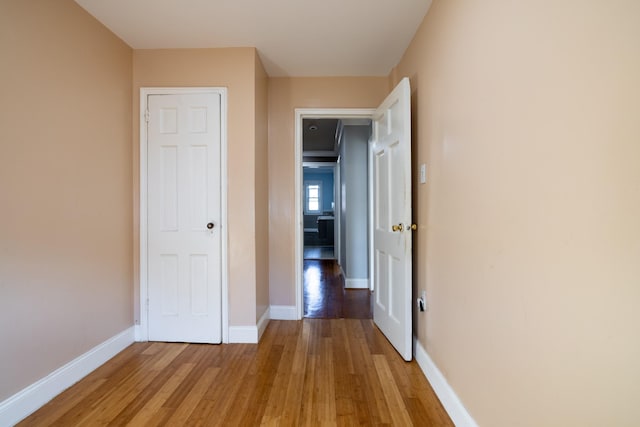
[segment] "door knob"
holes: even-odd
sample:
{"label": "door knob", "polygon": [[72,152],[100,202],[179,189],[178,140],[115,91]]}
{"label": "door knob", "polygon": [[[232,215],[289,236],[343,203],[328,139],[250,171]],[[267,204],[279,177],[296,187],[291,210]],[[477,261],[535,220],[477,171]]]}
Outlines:
{"label": "door knob", "polygon": [[392,231],[395,232],[402,232],[404,229],[404,225],[401,223],[397,224],[399,225],[393,225],[392,227]]}
{"label": "door knob", "polygon": [[212,230],[214,227],[215,226],[214,223],[211,222],[206,225],[207,229]]}
{"label": "door knob", "polygon": [[417,226],[416,224],[412,224],[410,227],[410,229],[415,231],[416,229],[417,231]]}

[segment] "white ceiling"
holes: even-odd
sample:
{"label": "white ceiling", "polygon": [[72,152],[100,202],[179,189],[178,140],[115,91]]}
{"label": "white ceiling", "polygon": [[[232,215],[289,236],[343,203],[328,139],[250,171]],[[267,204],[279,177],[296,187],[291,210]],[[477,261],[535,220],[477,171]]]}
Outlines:
{"label": "white ceiling", "polygon": [[75,0],[79,4],[134,49],[175,48],[256,47],[268,74],[272,76],[386,76],[400,59],[431,4],[431,0],[169,0]]}

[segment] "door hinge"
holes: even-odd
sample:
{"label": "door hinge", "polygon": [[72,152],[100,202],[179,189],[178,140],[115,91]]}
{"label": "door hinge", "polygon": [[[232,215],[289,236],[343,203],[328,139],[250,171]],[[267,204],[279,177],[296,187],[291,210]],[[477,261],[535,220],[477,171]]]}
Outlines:
{"label": "door hinge", "polygon": [[146,109],[144,114],[145,122],[147,122],[148,123],[150,119],[150,114],[148,109]]}

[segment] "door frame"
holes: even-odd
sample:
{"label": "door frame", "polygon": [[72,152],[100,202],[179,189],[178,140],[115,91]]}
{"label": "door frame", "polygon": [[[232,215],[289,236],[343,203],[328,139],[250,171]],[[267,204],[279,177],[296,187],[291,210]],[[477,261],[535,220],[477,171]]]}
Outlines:
{"label": "door frame", "polygon": [[220,171],[221,221],[220,227],[221,237],[221,289],[222,343],[228,343],[228,260],[227,201],[228,190],[227,183],[227,88],[221,87],[140,87],[140,98],[139,121],[140,126],[139,155],[139,178],[140,182],[139,191],[139,240],[140,244],[139,257],[139,304],[140,314],[139,325],[136,325],[136,341],[148,341],[148,259],[147,224],[148,204],[147,181],[148,176],[147,163],[147,128],[146,124],[148,107],[148,95],[180,95],[197,93],[201,94],[206,93],[219,94],[221,103],[220,108],[220,157],[221,167]]}
{"label": "door frame", "polygon": [[[303,290],[303,239],[304,235],[303,230],[304,226],[302,212],[303,207],[302,198],[302,178],[303,153],[302,140],[302,123],[303,119],[318,119],[327,118],[350,119],[372,119],[376,109],[328,108],[319,109],[301,108],[296,108],[294,114],[295,141],[294,146],[295,150],[295,183],[294,200],[295,217],[294,238],[295,244],[294,248],[295,252],[295,301],[296,317],[298,320],[303,318],[304,313]],[[370,264],[373,260],[369,259]]]}

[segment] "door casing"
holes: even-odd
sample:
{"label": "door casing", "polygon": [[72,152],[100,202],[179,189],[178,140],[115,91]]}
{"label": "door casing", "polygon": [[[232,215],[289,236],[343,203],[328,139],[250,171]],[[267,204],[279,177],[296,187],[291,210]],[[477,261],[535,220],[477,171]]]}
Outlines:
{"label": "door casing", "polygon": [[147,234],[147,221],[148,209],[147,186],[147,128],[146,124],[148,95],[175,95],[195,93],[214,93],[219,95],[221,100],[220,119],[221,136],[220,140],[221,146],[221,178],[221,222],[220,226],[221,238],[221,278],[222,298],[221,302],[222,314],[222,343],[229,343],[228,324],[228,262],[227,197],[228,193],[227,184],[227,89],[220,87],[142,87],[140,91],[140,100],[139,121],[140,125],[139,200],[139,239],[140,245],[138,265],[140,278],[139,283],[139,302],[140,316],[139,323],[135,329],[135,341],[148,341],[148,273],[147,259],[148,255]]}

